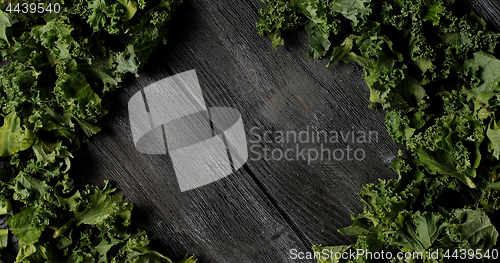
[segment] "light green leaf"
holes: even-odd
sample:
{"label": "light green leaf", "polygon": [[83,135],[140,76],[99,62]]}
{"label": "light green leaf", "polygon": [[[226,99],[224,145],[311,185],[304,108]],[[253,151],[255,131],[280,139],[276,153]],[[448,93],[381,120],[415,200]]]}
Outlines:
{"label": "light green leaf", "polygon": [[74,220],[77,225],[85,224],[92,225],[96,225],[103,224],[107,218],[119,216],[121,217],[126,225],[130,223],[131,212],[133,205],[122,201],[124,197],[117,195],[111,195],[115,190],[106,182],[105,186],[102,190],[94,189],[93,191],[83,198],[87,198],[87,202],[83,211],[76,211]]}
{"label": "light green leaf", "polygon": [[495,88],[499,85],[500,79],[500,62],[497,58],[490,54],[482,52],[478,52],[474,54],[474,58],[466,61],[464,65],[463,69],[469,69],[474,68],[478,69],[478,76],[481,80],[481,84],[471,90],[478,95],[481,92],[490,90]]}
{"label": "light green leaf", "polygon": [[455,225],[451,230],[458,236],[460,241],[466,240],[472,249],[481,249],[485,250],[490,249],[497,243],[498,233],[494,225],[492,224],[490,219],[483,210],[464,209],[456,211],[454,216],[458,219],[459,223]]}
{"label": "light green leaf", "polygon": [[500,157],[500,126],[499,128],[496,122],[493,118],[487,130],[486,135],[490,142],[489,146],[489,150],[492,152],[494,157],[498,160]]}
{"label": "light green leaf", "polygon": [[[56,83],[56,87],[53,89],[56,95],[59,103],[64,106],[66,110],[70,112],[78,118],[90,120],[100,117],[105,111],[102,106],[102,99],[95,93],[90,85],[87,81],[84,74],[80,72],[72,72],[64,75],[59,78]],[[76,62],[72,61],[67,67],[73,67],[73,70],[76,70]]]}
{"label": "light green leaf", "polygon": [[12,213],[12,209],[11,202],[7,200],[0,200],[0,215],[8,214]]}
{"label": "light green leaf", "polygon": [[[38,162],[44,166],[50,163],[54,163],[56,160],[56,158],[68,158],[73,156],[68,152],[65,146],[62,146],[62,141],[58,141],[54,143],[46,142],[38,139],[38,142],[32,146]],[[69,160],[66,162],[69,163]]]}
{"label": "light green leaf", "polygon": [[88,137],[90,137],[95,134],[99,132],[101,129],[100,127],[96,125],[91,123],[75,117],[80,127],[85,133]]}
{"label": "light green leaf", "polygon": [[490,183],[487,187],[494,190],[499,191],[500,191],[500,182],[496,182],[494,183]]}
{"label": "light green leaf", "polygon": [[[42,198],[47,201],[52,201],[52,194],[51,196],[52,189],[45,180],[38,179],[28,174],[21,172],[16,178],[15,190],[18,195],[23,198],[29,198],[30,196],[34,199]],[[34,194],[34,196],[30,195]]]}
{"label": "light green leaf", "polygon": [[415,251],[423,252],[430,248],[437,239],[439,235],[443,232],[445,224],[443,224],[444,220],[443,216],[441,214],[428,212],[422,213],[417,212],[416,214],[411,215],[407,213],[407,217],[404,223],[404,227],[399,229],[397,234],[400,236],[393,243]]}
{"label": "light green leaf", "polygon": [[36,248],[35,244],[31,243],[28,244],[21,241],[20,240],[19,246],[19,250],[16,258],[16,262],[27,262],[23,260],[25,259],[36,253]]}
{"label": "light green leaf", "polygon": [[126,8],[126,12],[125,14],[124,21],[128,21],[129,20],[133,17],[137,10],[137,4],[135,1],[127,0],[116,0],[120,3]]}
{"label": "light green leaf", "polygon": [[4,157],[13,155],[18,152],[29,148],[35,141],[36,135],[30,131],[25,129],[22,129],[21,124],[21,120],[14,111],[12,112],[4,118],[4,123],[2,127],[0,127],[0,156]]}
{"label": "light green leaf", "polygon": [[332,10],[336,12],[340,13],[346,18],[352,21],[354,25],[358,25],[360,19],[370,14],[371,14],[371,9],[369,6],[371,0],[334,0],[332,6]]}
{"label": "light green leaf", "polygon": [[0,11],[0,40],[4,39],[7,44],[8,42],[8,40],[6,34],[6,28],[11,26],[10,20],[9,19],[6,13],[4,13],[1,9]]}
{"label": "light green leaf", "polygon": [[417,163],[422,165],[426,168],[429,173],[434,174],[442,174],[458,178],[465,184],[472,188],[476,187],[475,183],[467,175],[458,172],[455,164],[453,155],[449,152],[444,151],[442,150],[438,152],[431,151],[420,147],[417,151],[419,158],[415,160]]}
{"label": "light green leaf", "polygon": [[141,254],[137,255],[133,254],[129,254],[130,257],[131,255],[131,262],[134,263],[173,263],[170,259],[166,257],[155,251],[148,251],[148,252]]}
{"label": "light green leaf", "polygon": [[32,220],[34,216],[35,211],[35,207],[28,207],[20,212],[15,214],[7,220],[7,221],[12,232],[20,242],[27,244],[31,244],[37,242],[41,235],[44,228],[37,226],[33,225]]}
{"label": "light green leaf", "polygon": [[426,21],[432,21],[433,25],[438,25],[441,17],[442,16],[446,13],[446,10],[443,5],[441,1],[431,2],[426,3],[425,6],[426,7],[424,17],[423,15],[423,20]]}
{"label": "light green leaf", "polygon": [[338,61],[343,59],[346,55],[349,55],[349,53],[353,47],[353,38],[351,37],[349,37],[345,39],[343,44],[334,48],[333,50],[333,54],[328,64],[327,63],[327,67]]}
{"label": "light green leaf", "polygon": [[0,250],[6,247],[7,247],[8,243],[9,231],[8,229],[0,229]]}
{"label": "light green leaf", "polygon": [[194,254],[193,256],[188,256],[190,255],[186,254],[183,260],[176,262],[177,263],[197,263],[198,261],[198,260],[194,258]]}

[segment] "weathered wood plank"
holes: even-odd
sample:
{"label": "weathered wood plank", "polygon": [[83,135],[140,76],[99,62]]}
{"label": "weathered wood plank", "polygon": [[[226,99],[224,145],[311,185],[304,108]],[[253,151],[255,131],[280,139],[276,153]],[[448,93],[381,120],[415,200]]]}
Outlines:
{"label": "weathered wood plank", "polygon": [[493,30],[500,33],[500,2],[493,0],[466,0],[462,1],[470,5],[475,12],[481,17],[487,21]]}

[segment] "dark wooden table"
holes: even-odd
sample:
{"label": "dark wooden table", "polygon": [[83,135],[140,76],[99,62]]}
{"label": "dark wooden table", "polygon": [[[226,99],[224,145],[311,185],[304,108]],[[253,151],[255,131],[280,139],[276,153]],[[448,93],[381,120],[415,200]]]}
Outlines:
{"label": "dark wooden table", "polygon": [[[130,202],[135,204],[133,215],[135,225],[147,231],[152,239],[152,247],[177,261],[186,253],[193,253],[203,262],[298,262],[291,259],[291,250],[302,252],[310,251],[313,244],[333,245],[350,244],[355,239],[338,234],[337,230],[350,224],[350,215],[360,213],[363,207],[357,195],[363,184],[377,182],[379,178],[393,178],[397,175],[388,167],[403,146],[395,144],[387,134],[384,122],[384,111],[369,109],[369,92],[361,75],[362,69],[355,64],[338,63],[326,69],[327,60],[313,60],[306,57],[308,39],[304,31],[285,34],[286,46],[272,51],[270,40],[256,34],[257,11],[264,5],[258,0],[237,1],[233,0],[218,1],[186,0],[171,23],[168,44],[157,49],[137,79],[129,77],[123,88],[113,94],[113,104],[110,114],[105,118],[102,132],[93,137],[76,158],[72,172],[77,182],[104,185],[103,180],[110,180]],[[370,143],[330,143],[329,148],[361,148],[367,156],[362,160],[328,160],[308,162],[303,160],[254,160],[257,156],[251,152],[247,163],[235,173],[214,183],[186,192],[180,192],[169,155],[143,155],[134,148],[128,115],[127,103],[131,96],[149,84],[166,77],[192,69],[196,69],[207,107],[234,107],[241,112],[248,140],[256,139],[251,127],[258,127],[260,136],[264,132],[316,130],[335,131],[376,131],[379,139]],[[498,5],[492,5],[481,15],[493,20],[492,25],[498,26],[498,19],[490,14],[498,14]],[[296,145],[261,142],[260,146],[275,149],[284,149]],[[486,7],[485,1],[470,1],[476,9]],[[319,143],[311,142],[300,147],[319,148]]]}

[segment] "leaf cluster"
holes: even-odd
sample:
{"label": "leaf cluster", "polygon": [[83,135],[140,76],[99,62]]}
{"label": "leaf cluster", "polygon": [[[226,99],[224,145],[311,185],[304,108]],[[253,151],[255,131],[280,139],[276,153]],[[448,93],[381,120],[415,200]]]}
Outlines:
{"label": "leaf cluster", "polygon": [[[113,90],[119,88],[126,74],[136,74],[157,46],[166,41],[167,23],[180,0],[110,0],[72,1],[54,0],[51,4],[59,3],[62,7],[60,13],[29,14],[5,12],[4,5],[0,5],[0,55],[4,65],[0,69],[0,140],[0,216],[8,216],[9,229],[0,229],[0,249],[6,247],[11,233],[19,240],[19,251],[15,262],[171,262],[171,260],[149,248],[149,240],[145,232],[131,228],[132,204],[123,201],[123,197],[114,194],[114,189],[107,183],[103,190],[89,185],[78,190],[70,176],[73,155],[88,138],[100,130],[99,121],[108,111],[109,105],[107,99]],[[186,257],[182,262],[197,262],[191,257]]]}
{"label": "leaf cluster", "polygon": [[[498,233],[493,220],[499,209],[500,184],[499,180],[500,140],[499,112],[500,90],[500,63],[497,46],[499,35],[489,30],[485,22],[470,10],[451,0],[351,0],[302,0],[292,1],[266,0],[267,6],[259,12],[260,20],[257,26],[259,32],[270,37],[275,48],[284,42],[281,36],[282,31],[305,27],[310,41],[308,56],[315,58],[331,55],[330,65],[338,61],[355,62],[363,67],[363,77],[370,91],[371,107],[382,107],[387,110],[386,121],[388,132],[396,142],[405,144],[411,153],[411,158],[404,160],[400,155],[391,166],[399,175],[399,179],[383,180],[377,185],[367,184],[359,195],[365,204],[364,212],[353,217],[353,224],[339,232],[359,237],[357,243],[350,246],[328,247],[333,251],[352,249],[367,249],[371,251],[442,251],[447,248],[482,249],[498,248]],[[481,196],[478,200],[456,207],[448,205],[447,196],[477,190]],[[422,262],[438,262],[425,257]],[[315,251],[321,251],[323,247],[315,247]]]}

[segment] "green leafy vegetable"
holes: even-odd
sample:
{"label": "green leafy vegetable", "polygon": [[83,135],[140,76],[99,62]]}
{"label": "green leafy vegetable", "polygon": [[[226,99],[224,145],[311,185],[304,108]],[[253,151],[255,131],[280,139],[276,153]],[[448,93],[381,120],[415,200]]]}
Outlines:
{"label": "green leafy vegetable", "polygon": [[[131,225],[131,213],[133,205],[124,201],[107,182],[103,189],[90,186],[76,189],[71,178],[71,164],[74,152],[78,150],[81,144],[100,130],[99,120],[108,112],[107,94],[121,86],[125,74],[136,74],[158,44],[165,42],[167,23],[175,7],[180,4],[180,0],[114,0],[70,1],[54,0],[51,4],[60,4],[61,9],[59,13],[50,12],[34,15],[6,11],[4,4],[0,5],[0,50],[1,60],[7,62],[0,69],[0,121],[4,122],[0,129],[0,154],[3,163],[10,160],[10,165],[0,171],[0,215],[11,215],[8,219],[9,230],[0,228],[0,249],[7,247],[9,231],[20,241],[16,262],[173,262],[168,258],[149,248],[149,240],[145,232],[133,229]],[[182,262],[189,263],[197,261],[187,255]]]}
{"label": "green leafy vegetable", "polygon": [[25,150],[30,147],[33,143],[36,137],[30,130],[22,129],[20,119],[14,111],[4,118],[4,123],[2,127],[0,127],[0,156],[9,156],[14,154],[21,150]]}
{"label": "green leafy vegetable", "polygon": [[[372,184],[365,185],[359,195],[365,204],[363,213],[353,217],[353,224],[339,231],[344,234],[358,237],[356,244],[348,246],[314,247],[314,252],[325,250],[333,252],[362,249],[370,251],[417,252],[443,251],[447,249],[499,249],[497,227],[490,219],[500,208],[500,128],[498,124],[500,99],[500,65],[498,43],[499,35],[487,29],[486,23],[471,11],[465,11],[461,4],[446,0],[389,0],[375,1],[305,0],[297,1],[263,0],[268,5],[259,12],[258,33],[269,35],[275,48],[283,43],[281,32],[304,26],[310,38],[309,57],[316,58],[331,55],[330,65],[339,61],[357,63],[363,67],[363,76],[369,89],[372,106],[387,109],[386,122],[388,132],[396,142],[405,144],[412,155],[410,159],[397,158],[391,166],[399,175],[399,179],[381,180],[378,185]],[[449,193],[464,191],[470,188],[476,188],[483,195],[475,202],[455,208],[442,202]],[[354,262],[341,259],[318,259],[318,262]],[[442,262],[442,254],[439,260],[425,256],[422,262]],[[365,262],[371,261],[364,258],[355,262]],[[336,47],[330,43],[342,43]]]}
{"label": "green leafy vegetable", "polygon": [[0,229],[0,249],[6,248],[8,244],[9,230],[7,229]]}
{"label": "green leafy vegetable", "polygon": [[8,220],[9,225],[12,232],[18,239],[22,244],[31,244],[36,242],[40,237],[42,233],[43,228],[39,227],[35,224],[33,222],[35,216],[34,214],[35,210],[33,207],[25,208],[22,212],[16,214]]}

